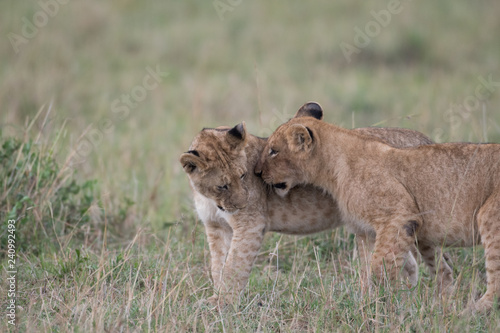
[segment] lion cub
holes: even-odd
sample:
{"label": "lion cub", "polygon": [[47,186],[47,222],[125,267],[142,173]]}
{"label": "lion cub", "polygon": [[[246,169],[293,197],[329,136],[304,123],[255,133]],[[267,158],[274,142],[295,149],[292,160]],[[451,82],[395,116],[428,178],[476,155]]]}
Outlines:
{"label": "lion cub", "polygon": [[421,252],[439,246],[470,246],[482,243],[485,249],[487,277],[487,291],[479,301],[471,307],[476,310],[488,310],[500,293],[500,144],[472,144],[458,143],[423,145],[415,148],[399,149],[363,134],[320,121],[322,114],[321,108],[314,102],[304,106],[293,119],[279,127],[270,137],[255,170],[267,182],[281,188],[285,191],[299,184],[312,184],[324,189],[337,199],[342,218],[358,228],[376,233],[375,247],[371,263],[372,274],[381,279],[385,265],[390,278],[394,279],[412,245],[416,243]]}
{"label": "lion cub", "polygon": [[[194,195],[194,200],[197,212],[205,227],[210,249],[211,261],[211,270],[215,291],[231,295],[239,293],[246,285],[251,268],[261,246],[265,232],[272,231],[290,234],[302,235],[314,233],[344,225],[345,221],[341,217],[336,201],[328,194],[312,186],[298,186],[290,191],[287,197],[282,198],[269,188],[252,172],[259,157],[266,144],[266,140],[246,133],[244,123],[231,128],[204,129],[195,137],[188,152],[181,155],[180,161],[189,178]],[[403,129],[365,128],[353,131],[381,138],[396,146],[403,147],[433,143],[428,138],[419,132]],[[355,234],[363,278],[367,280],[368,264],[375,237],[364,229],[350,228]],[[405,256],[405,273],[414,286],[417,282],[418,267],[412,254],[408,252]],[[434,251],[423,251],[422,256],[427,263],[434,265]],[[439,274],[451,279],[451,269],[445,262]],[[210,297],[211,302],[217,302],[217,295]]]}

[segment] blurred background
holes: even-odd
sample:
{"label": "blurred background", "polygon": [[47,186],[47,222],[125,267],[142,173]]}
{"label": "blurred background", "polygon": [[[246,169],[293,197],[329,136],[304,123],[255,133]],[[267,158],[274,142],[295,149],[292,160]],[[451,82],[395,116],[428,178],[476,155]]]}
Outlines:
{"label": "blurred background", "polygon": [[[77,152],[71,167],[76,178],[97,180],[98,190],[109,210],[117,209],[123,201],[128,223],[160,230],[173,223],[182,222],[185,215],[194,220],[187,178],[178,162],[178,156],[187,149],[193,137],[204,127],[236,124],[244,119],[251,134],[267,136],[281,123],[290,118],[303,103],[312,100],[319,102],[326,112],[326,120],[349,128],[375,125],[405,127],[421,131],[437,141],[500,141],[500,26],[498,1],[351,1],[279,2],[234,0],[208,1],[83,1],[42,0],[38,1],[3,1],[0,5],[2,38],[0,42],[0,124],[3,137],[29,137],[51,148],[58,163],[64,163],[71,152]],[[34,123],[27,133],[26,128],[34,118]]]}

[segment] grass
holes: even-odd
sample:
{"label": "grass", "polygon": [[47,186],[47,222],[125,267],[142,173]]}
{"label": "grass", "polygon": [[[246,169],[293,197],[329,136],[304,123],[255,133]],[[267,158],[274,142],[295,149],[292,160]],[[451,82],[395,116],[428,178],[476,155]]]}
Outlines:
{"label": "grass", "polygon": [[[348,63],[338,45],[343,42],[354,44],[355,27],[363,28],[374,18],[370,12],[387,9],[388,1],[357,3],[338,1],[330,3],[243,1],[220,17],[211,2],[68,1],[15,53],[7,34],[23,34],[24,17],[30,21],[41,9],[39,2],[1,2],[0,31],[4,32],[0,45],[0,229],[2,265],[7,265],[7,220],[17,219],[17,328],[21,331],[382,331],[418,332],[423,331],[497,331],[500,323],[498,311],[486,316],[461,316],[459,312],[486,290],[482,249],[447,249],[453,259],[457,285],[454,297],[441,301],[423,265],[418,286],[412,292],[382,289],[371,297],[361,295],[353,253],[353,240],[344,229],[308,237],[268,235],[239,306],[222,313],[197,303],[212,294],[209,271],[209,253],[203,229],[194,212],[187,180],[177,159],[201,128],[235,124],[245,119],[252,134],[268,135],[306,101],[316,100],[325,108],[327,120],[349,128],[373,125],[414,128],[439,141],[500,141],[500,87],[494,84],[476,105],[475,92],[483,79],[500,82],[500,44],[494,32],[499,30],[497,1],[442,1],[438,3],[402,2],[402,10]],[[124,114],[113,109],[113,101],[139,90],[150,67],[169,74]],[[0,306],[5,309],[8,301],[6,284],[1,283]],[[4,320],[0,321],[0,331],[15,330]],[[3,269],[1,279],[6,282],[7,274]]]}

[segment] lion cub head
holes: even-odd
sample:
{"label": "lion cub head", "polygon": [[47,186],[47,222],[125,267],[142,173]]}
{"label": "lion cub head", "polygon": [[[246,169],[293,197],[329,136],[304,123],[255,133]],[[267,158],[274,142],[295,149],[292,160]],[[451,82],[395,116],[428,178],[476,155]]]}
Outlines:
{"label": "lion cub head", "polygon": [[203,129],[194,139],[188,152],[182,154],[179,161],[188,175],[193,188],[202,195],[214,201],[219,209],[228,213],[233,213],[245,207],[248,200],[248,191],[242,179],[247,175],[247,158],[244,150],[247,140],[245,123],[243,122],[233,127],[219,127],[215,129]]}
{"label": "lion cub head", "polygon": [[311,153],[314,148],[315,138],[313,131],[309,128],[301,124],[294,123],[295,118],[311,117],[321,121],[323,117],[323,111],[317,103],[311,102],[302,106],[297,112],[294,118],[279,127],[270,137],[255,168],[255,173],[261,176],[266,183],[270,184],[275,188],[277,193],[282,196],[286,195],[291,188],[306,181],[303,170],[305,169],[304,164],[308,163]]}

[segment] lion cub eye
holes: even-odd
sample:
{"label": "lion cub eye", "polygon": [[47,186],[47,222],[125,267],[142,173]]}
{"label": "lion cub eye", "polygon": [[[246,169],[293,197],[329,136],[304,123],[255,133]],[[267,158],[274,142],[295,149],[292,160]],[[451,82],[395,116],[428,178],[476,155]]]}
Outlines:
{"label": "lion cub eye", "polygon": [[227,184],[222,186],[217,186],[217,189],[222,191],[223,190],[227,190],[228,189],[228,185]]}
{"label": "lion cub eye", "polygon": [[247,172],[243,173],[240,177],[241,181],[242,180],[246,177],[247,173],[245,173]]}
{"label": "lion cub eye", "polygon": [[275,156],[279,153],[277,151],[271,148],[269,150],[269,155],[271,156]]}

